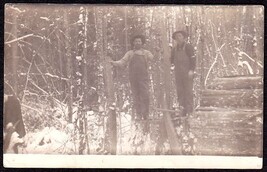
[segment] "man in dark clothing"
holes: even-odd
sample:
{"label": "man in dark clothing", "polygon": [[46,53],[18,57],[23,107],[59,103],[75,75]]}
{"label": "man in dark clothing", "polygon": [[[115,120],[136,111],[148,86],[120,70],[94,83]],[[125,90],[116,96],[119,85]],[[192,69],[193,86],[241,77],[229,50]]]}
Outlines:
{"label": "man in dark clothing", "polygon": [[127,64],[129,65],[129,77],[133,99],[133,103],[136,115],[135,114],[136,119],[140,120],[141,119],[147,119],[149,115],[149,85],[150,81],[148,73],[148,61],[153,59],[153,56],[151,52],[142,48],[145,42],[145,38],[141,35],[138,35],[134,37],[133,38],[131,42],[133,47],[133,50],[128,51],[121,60],[117,61],[111,61],[111,63],[115,66],[123,66]]}
{"label": "man in dark clothing", "polygon": [[26,133],[24,124],[22,116],[21,107],[21,105],[17,97],[12,95],[4,95],[4,107],[3,111],[4,129],[10,122],[15,127],[15,131],[19,134],[20,137],[24,137]]}
{"label": "man in dark clothing", "polygon": [[174,64],[175,68],[175,76],[177,93],[179,106],[182,108],[182,115],[186,117],[186,114],[191,114],[193,110],[193,78],[196,60],[194,52],[194,48],[189,44],[186,43],[187,37],[188,39],[188,35],[186,32],[182,31],[177,31],[173,33],[172,38],[176,41],[177,45],[172,48],[171,55],[171,63]]}
{"label": "man in dark clothing", "polygon": [[12,95],[4,95],[4,99],[3,118],[3,128],[4,132],[3,137],[4,138],[3,151],[5,153],[7,152],[9,148],[12,148],[11,152],[16,153],[18,153],[18,146],[22,143],[17,141],[19,140],[13,140],[15,139],[11,136],[15,133],[17,133],[18,138],[20,138],[24,137],[26,133],[21,110],[21,105],[17,97]]}

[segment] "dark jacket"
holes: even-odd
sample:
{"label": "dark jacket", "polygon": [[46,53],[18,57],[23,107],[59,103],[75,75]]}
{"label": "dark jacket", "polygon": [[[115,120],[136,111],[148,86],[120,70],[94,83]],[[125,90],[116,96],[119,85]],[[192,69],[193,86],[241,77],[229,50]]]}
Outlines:
{"label": "dark jacket", "polygon": [[171,51],[171,59],[170,57],[171,64],[174,64],[174,59],[176,56],[176,49],[182,49],[183,47],[184,46],[185,46],[184,49],[186,53],[186,54],[190,59],[190,70],[194,70],[196,65],[196,59],[195,52],[193,46],[189,44],[184,44],[186,45],[182,44],[184,45],[178,47],[178,46],[173,47]]}

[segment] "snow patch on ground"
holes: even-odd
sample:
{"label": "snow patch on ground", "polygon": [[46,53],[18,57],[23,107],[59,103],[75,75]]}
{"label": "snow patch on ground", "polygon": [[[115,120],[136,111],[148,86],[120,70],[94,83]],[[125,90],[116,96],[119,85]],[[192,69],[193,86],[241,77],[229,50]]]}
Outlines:
{"label": "snow patch on ground", "polygon": [[60,154],[69,153],[72,148],[73,150],[73,144],[68,143],[71,139],[70,140],[70,135],[53,127],[47,127],[42,130],[34,132],[28,133],[24,138],[25,143],[21,153],[43,154]]}

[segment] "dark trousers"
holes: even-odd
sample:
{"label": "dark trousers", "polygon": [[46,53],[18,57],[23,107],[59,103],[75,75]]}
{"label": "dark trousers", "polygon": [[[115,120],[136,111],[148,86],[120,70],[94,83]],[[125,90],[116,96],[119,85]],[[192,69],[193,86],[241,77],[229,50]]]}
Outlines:
{"label": "dark trousers", "polygon": [[149,79],[145,78],[142,77],[144,76],[137,75],[130,77],[130,82],[133,99],[133,104],[137,118],[140,118],[147,119],[149,115]]}
{"label": "dark trousers", "polygon": [[184,116],[189,113],[192,113],[193,111],[193,78],[189,78],[187,72],[180,72],[176,71],[175,75],[176,83],[177,97],[178,95],[178,102],[181,107],[183,107],[182,115]]}

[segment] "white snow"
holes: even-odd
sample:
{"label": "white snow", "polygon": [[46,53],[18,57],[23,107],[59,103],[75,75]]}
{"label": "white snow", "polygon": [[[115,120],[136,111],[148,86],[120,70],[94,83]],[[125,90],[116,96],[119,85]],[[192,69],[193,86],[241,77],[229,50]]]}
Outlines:
{"label": "white snow", "polygon": [[76,72],[77,77],[78,76],[82,76],[83,75],[79,72]]}
{"label": "white snow", "polygon": [[125,100],[122,108],[123,109],[130,105],[129,100]]}
{"label": "white snow", "polygon": [[39,18],[47,21],[50,21],[50,19],[46,17],[41,17]]}
{"label": "white snow", "polygon": [[115,110],[115,107],[111,106],[108,108],[111,110]]}
{"label": "white snow", "polygon": [[93,47],[96,48],[97,46],[97,42],[96,40],[93,44]]}
{"label": "white snow", "polygon": [[76,59],[79,61],[83,60],[82,59],[82,57],[80,56],[76,56]]}
{"label": "white snow", "polygon": [[104,112],[104,110],[103,106],[100,105],[99,108],[99,112]]}
{"label": "white snow", "polygon": [[6,151],[6,153],[14,153],[13,148],[15,144],[19,143],[23,143],[24,142],[23,139],[19,138],[19,134],[17,132],[13,132],[10,139],[10,143]]}
{"label": "white snow", "polygon": [[94,113],[94,111],[89,111],[88,110],[87,115],[93,115]]}
{"label": "white snow", "polygon": [[70,149],[65,147],[65,143],[67,143],[70,139],[70,137],[63,131],[58,130],[53,127],[49,128],[50,127],[47,127],[43,129],[33,133],[32,132],[28,133],[25,137],[25,148],[22,149],[22,153],[35,153],[52,154],[61,153],[61,148]]}
{"label": "white snow", "polygon": [[93,90],[96,91],[96,88],[94,87],[89,87]]}
{"label": "white snow", "polygon": [[83,23],[83,15],[81,13],[79,16],[79,21],[78,19],[77,23]]}
{"label": "white snow", "polygon": [[81,79],[78,79],[77,81],[77,85],[80,85],[81,83]]}

